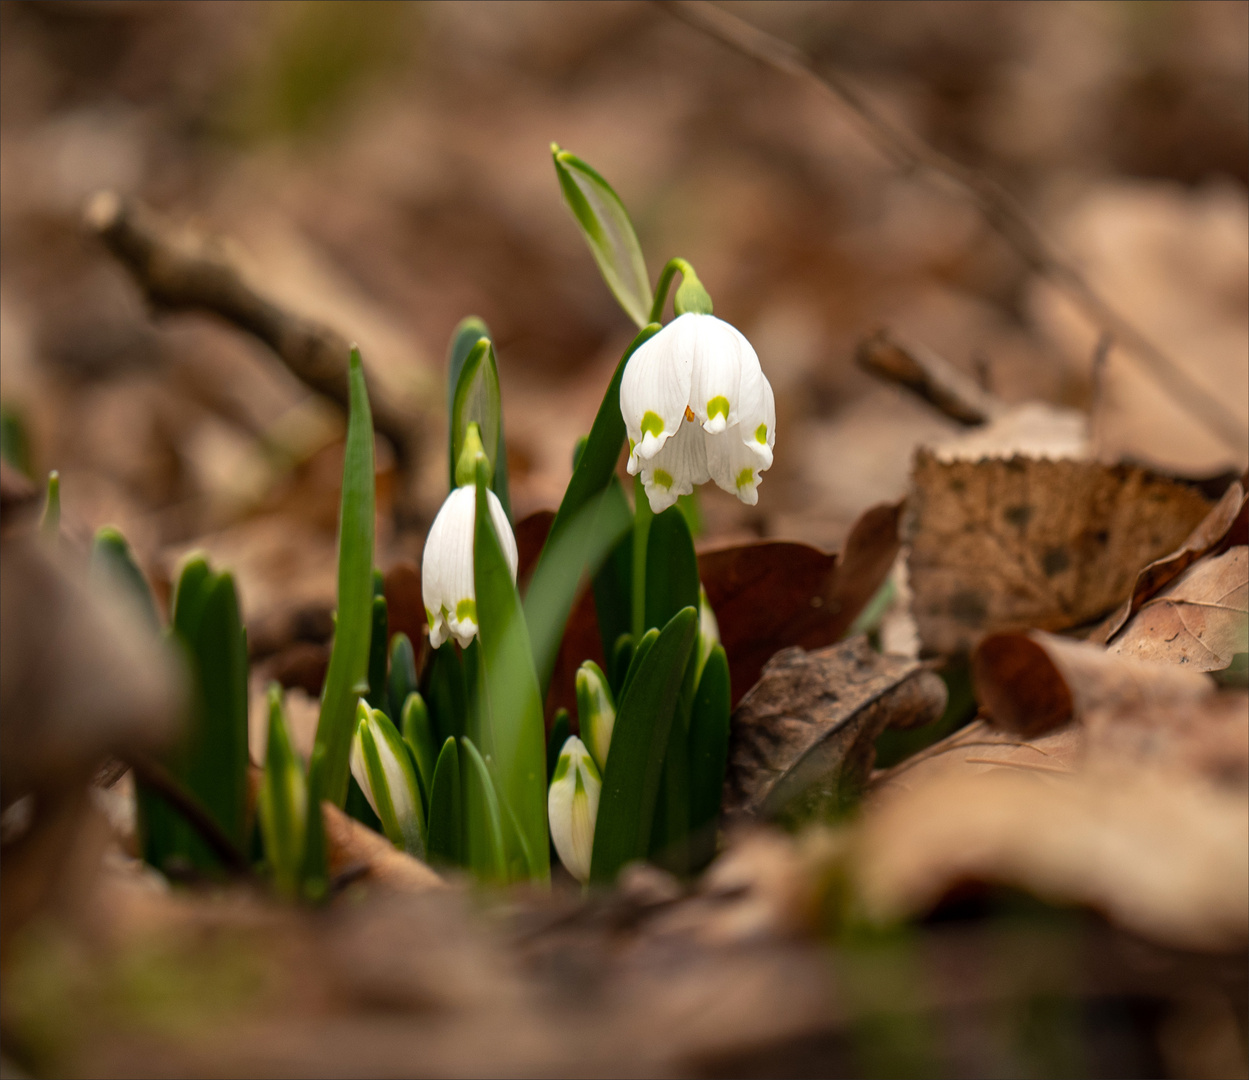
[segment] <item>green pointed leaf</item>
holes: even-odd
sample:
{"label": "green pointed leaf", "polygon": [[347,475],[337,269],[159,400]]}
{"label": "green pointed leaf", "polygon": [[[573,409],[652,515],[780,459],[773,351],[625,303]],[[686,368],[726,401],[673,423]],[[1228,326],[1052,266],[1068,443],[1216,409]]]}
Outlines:
{"label": "green pointed leaf", "polygon": [[617,699],[621,697],[624,684],[634,656],[634,641],[631,633],[623,632],[616,638],[614,646],[610,653],[610,680],[613,692]]}
{"label": "green pointed leaf", "polygon": [[716,644],[704,665],[691,710],[689,740],[690,800],[690,868],[696,870],[707,864],[714,855],[727,760],[730,725],[730,675],[725,649]]}
{"label": "green pointed leaf", "polygon": [[467,733],[466,720],[468,712],[469,684],[466,679],[461,656],[452,640],[433,651],[427,664],[423,693],[431,714],[431,724],[436,740],[441,742],[449,738],[459,738]]}
{"label": "green pointed leaf", "polygon": [[[453,414],[456,394],[461,372],[468,357],[481,338],[491,339],[492,335],[486,323],[478,317],[470,316],[463,319],[454,330],[448,347],[447,406],[448,418]],[[450,460],[453,469],[456,455],[451,454]]]}
{"label": "green pointed leaf", "polygon": [[372,616],[375,500],[374,447],[371,414],[359,351],[352,349],[350,369],[350,405],[339,522],[338,603],[335,635],[323,694],[315,744],[326,748],[320,781],[325,785],[316,795],[343,807],[348,787],[350,745],[354,733],[356,701],[367,686]]}
{"label": "green pointed leaf", "polygon": [[435,745],[428,710],[423,699],[418,692],[414,691],[408,695],[401,712],[401,729],[404,740],[412,750],[424,791],[427,795],[431,791],[436,766]]}
{"label": "green pointed leaf", "polygon": [[463,833],[463,803],[461,793],[461,773],[456,739],[449,737],[444,742],[435,767],[429,798],[427,853],[432,865],[459,866],[465,864]]}
{"label": "green pointed leaf", "polygon": [[645,601],[645,627],[663,627],[676,612],[688,606],[699,607],[699,583],[697,559],[687,521],[678,507],[674,506],[653,517],[650,523],[646,549]]}
{"label": "green pointed leaf", "polygon": [[[632,533],[627,530],[606,558],[593,580],[593,591],[596,613],[604,655],[610,662],[621,635],[632,633],[631,607],[632,603]],[[627,520],[631,515],[628,501],[618,477],[612,475],[604,498],[617,503],[616,514]],[[613,681],[613,689],[618,687]]]}
{"label": "green pointed leaf", "polygon": [[308,772],[308,790],[309,794],[305,840],[304,860],[301,875],[301,890],[304,897],[311,902],[318,903],[327,897],[329,889],[328,858],[321,801],[315,798],[315,792],[325,790],[323,774],[326,751],[324,746],[314,745]]}
{"label": "green pointed leaf", "polygon": [[564,743],[571,733],[571,726],[570,717],[567,709],[561,708],[556,711],[547,740],[547,782],[549,786]]}
{"label": "green pointed leaf", "polygon": [[159,629],[159,620],[153,595],[145,577],[135,561],[129,545],[119,530],[111,526],[103,526],[97,530],[93,542],[91,557],[91,574],[104,576],[120,585],[133,599],[144,620],[155,633]]}
{"label": "green pointed leaf", "polygon": [[617,694],[617,699],[622,701],[629,685],[640,668],[650,650],[658,639],[660,631],[656,628],[652,628],[645,633],[635,649],[631,650],[631,658],[623,678],[621,687]]}
{"label": "green pointed leaf", "polygon": [[266,760],[257,808],[265,855],[273,873],[275,886],[281,895],[291,898],[297,895],[304,852],[304,836],[307,825],[307,779],[291,745],[280,686],[273,682],[268,689],[268,730]]}
{"label": "green pointed leaf", "polygon": [[549,872],[546,817],[545,750],[543,707],[526,624],[520,601],[489,513],[483,469],[478,470],[474,555],[475,591],[479,622],[480,673],[477,682],[477,733],[486,752],[493,758],[499,777],[499,796],[512,809],[534,862],[536,875],[545,879]]}
{"label": "green pointed leaf", "polygon": [[647,323],[652,304],[652,296],[647,269],[635,231],[622,202],[607,182],[584,161],[552,144],[554,163],[562,192],[587,242],[604,279],[625,312],[640,327]]}
{"label": "green pointed leaf", "polygon": [[408,636],[402,632],[398,632],[391,637],[388,683],[388,695],[390,707],[388,715],[402,717],[403,706],[411,693],[418,692],[419,686],[414,648]]}
{"label": "green pointed leaf", "polygon": [[502,883],[508,878],[501,816],[498,797],[488,769],[481,754],[470,738],[464,737],[461,741],[463,754],[461,763],[464,806],[465,863],[478,879],[485,882]]}
{"label": "green pointed leaf", "polygon": [[45,503],[40,526],[40,534],[47,539],[55,539],[59,534],[61,511],[59,485],[59,472],[54,470],[49,473],[46,486]]}
{"label": "green pointed leaf", "polygon": [[484,336],[475,342],[467,354],[458,373],[449,416],[449,462],[450,484],[452,488],[459,486],[456,473],[470,424],[477,423],[482,447],[490,463],[491,473],[490,487],[499,499],[510,521],[511,513],[507,471],[506,452],[497,361],[491,340]]}
{"label": "green pointed leaf", "polygon": [[610,885],[624,864],[647,855],[664,758],[685,672],[697,636],[697,608],[691,607],[678,611],[645,651],[637,670],[624,689],[614,729],[611,752],[606,766],[596,825],[590,881]]}
{"label": "green pointed leaf", "polygon": [[371,707],[380,709],[390,715],[387,679],[388,654],[387,650],[388,632],[388,611],[387,602],[384,595],[374,594],[372,604],[368,674],[369,689],[366,699]]}

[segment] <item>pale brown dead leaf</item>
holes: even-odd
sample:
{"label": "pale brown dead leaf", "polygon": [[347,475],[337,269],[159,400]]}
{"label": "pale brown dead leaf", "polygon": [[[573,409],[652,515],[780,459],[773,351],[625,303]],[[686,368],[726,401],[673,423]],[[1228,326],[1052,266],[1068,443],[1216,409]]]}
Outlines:
{"label": "pale brown dead leaf", "polygon": [[1036,735],[1105,707],[1127,708],[1148,703],[1159,704],[1181,703],[1205,698],[1214,692],[1214,683],[1197,670],[1115,654],[1101,646],[1035,631],[1028,633],[993,633],[982,641],[972,656],[972,674],[976,697],[997,725],[1025,735]]}
{"label": "pale brown dead leaf", "polygon": [[395,848],[385,837],[352,818],[327,801],[322,806],[327,852],[328,869],[332,878],[346,876],[362,879],[392,890],[410,893],[446,888],[446,881],[426,864]]}
{"label": "pale brown dead leaf", "polygon": [[1109,652],[1127,657],[1186,665],[1198,671],[1216,671],[1229,667],[1236,652],[1245,652],[1249,642],[1249,546],[1236,546],[1221,554],[1200,560],[1142,605],[1109,647]]}
{"label": "pale brown dead leaf", "polygon": [[945,655],[969,651],[984,634],[1009,629],[1061,630],[1090,622],[1121,601],[1143,565],[1174,549],[1206,515],[1210,505],[1195,489],[1139,468],[1069,460],[1056,461],[1022,458],[943,462],[930,452],[917,453],[903,533],[910,543],[909,570],[916,619],[925,648]]}
{"label": "pale brown dead leaf", "polygon": [[774,657],[733,714],[723,809],[728,819],[768,818],[796,812],[808,816],[837,806],[870,772],[876,737],[888,726],[915,727],[939,718],[947,700],[942,681],[915,660],[874,653],[863,636],[810,653],[788,648]]}

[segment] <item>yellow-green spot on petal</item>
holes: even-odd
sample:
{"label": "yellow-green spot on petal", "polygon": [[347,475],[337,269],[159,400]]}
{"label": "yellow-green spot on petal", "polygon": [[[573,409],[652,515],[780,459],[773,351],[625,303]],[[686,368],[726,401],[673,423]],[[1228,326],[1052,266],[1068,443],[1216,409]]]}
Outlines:
{"label": "yellow-green spot on petal", "polygon": [[428,625],[432,628],[436,622],[436,615],[427,608],[426,607],[425,612]]}
{"label": "yellow-green spot on petal", "polygon": [[655,469],[653,475],[654,482],[665,488],[671,488],[673,482],[673,478],[667,471],[660,469]]}
{"label": "yellow-green spot on petal", "polygon": [[725,396],[721,395],[711,398],[707,403],[707,414],[709,420],[718,415],[722,416],[727,420],[730,409],[730,404],[728,400]]}
{"label": "yellow-green spot on petal", "polygon": [[756,430],[755,435],[756,441],[760,444],[765,444],[767,437],[767,424],[762,422]]}
{"label": "yellow-green spot on petal", "polygon": [[664,423],[661,417],[653,411],[646,411],[643,416],[640,427],[643,434],[649,433],[657,437],[662,434],[664,427]]}
{"label": "yellow-green spot on petal", "polygon": [[477,616],[475,599],[471,598],[467,598],[459,601],[456,606],[456,620],[462,622],[466,620],[472,620],[475,624],[477,621]]}
{"label": "yellow-green spot on petal", "polygon": [[630,456],[632,456],[636,446],[636,442],[631,438],[628,440],[629,448],[629,452]]}
{"label": "yellow-green spot on petal", "polygon": [[569,769],[571,761],[570,755],[561,755],[557,763],[552,779],[552,784],[562,779],[567,773]]}
{"label": "yellow-green spot on petal", "polygon": [[750,468],[745,468],[739,474],[736,480],[736,487],[740,489],[750,484],[753,479],[753,470]]}

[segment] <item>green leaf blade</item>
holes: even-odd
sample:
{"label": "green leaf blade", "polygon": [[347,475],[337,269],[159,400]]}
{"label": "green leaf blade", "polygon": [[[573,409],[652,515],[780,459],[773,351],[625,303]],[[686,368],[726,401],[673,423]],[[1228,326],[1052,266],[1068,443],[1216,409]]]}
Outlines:
{"label": "green leaf blade", "polygon": [[508,879],[502,822],[498,796],[485,761],[472,739],[465,737],[461,741],[463,753],[461,760],[465,832],[465,860],[468,867],[481,882],[502,884]]}
{"label": "green leaf blade", "polygon": [[459,866],[465,864],[463,829],[463,809],[460,760],[455,737],[448,737],[441,748],[434,771],[429,800],[427,852],[432,865]]}
{"label": "green leaf blade", "polygon": [[714,855],[727,761],[730,726],[730,672],[724,647],[716,644],[705,663],[691,709],[689,741],[690,797],[690,868],[696,870],[707,864]]}

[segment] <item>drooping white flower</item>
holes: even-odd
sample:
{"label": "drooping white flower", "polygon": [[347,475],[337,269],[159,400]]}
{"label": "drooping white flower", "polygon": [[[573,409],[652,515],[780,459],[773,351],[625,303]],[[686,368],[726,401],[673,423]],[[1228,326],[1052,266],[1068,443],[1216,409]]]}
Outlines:
{"label": "drooping white flower", "polygon": [[411,754],[395,726],[382,711],[370,709],[362,699],[357,707],[357,728],[352,741],[349,759],[351,772],[392,843],[418,856],[424,856],[424,813],[414,762]]}
{"label": "drooping white flower", "polygon": [[601,776],[588,750],[579,738],[570,735],[562,748],[548,793],[548,813],[551,837],[561,862],[578,881],[586,882],[590,874],[595,826],[602,785]]}
{"label": "drooping white flower", "polygon": [[[474,554],[476,494],[474,485],[465,485],[452,491],[436,516],[426,539],[422,565],[422,591],[432,646],[437,648],[452,636],[463,647],[467,647],[476,635],[478,627],[474,580]],[[514,582],[517,574],[518,556],[515,538],[501,503],[493,491],[486,491],[491,518]]]}
{"label": "drooping white flower", "polygon": [[689,312],[682,314],[641,345],[626,364],[619,397],[630,443],[629,474],[640,474],[653,511],[659,513],[697,485],[711,480],[749,505],[756,504],[761,473],[772,465],[775,436],[775,405],[772,391],[753,348],[738,330],[712,315]]}

